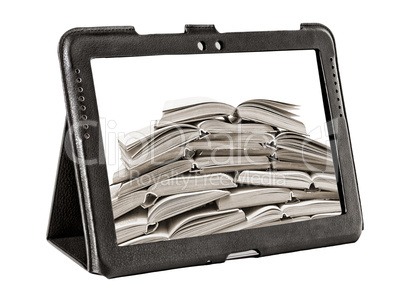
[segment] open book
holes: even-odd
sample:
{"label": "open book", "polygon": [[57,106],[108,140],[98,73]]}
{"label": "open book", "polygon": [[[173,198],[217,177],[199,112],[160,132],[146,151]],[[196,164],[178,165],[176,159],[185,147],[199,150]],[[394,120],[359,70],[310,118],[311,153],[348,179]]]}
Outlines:
{"label": "open book", "polygon": [[[310,219],[316,215],[325,214],[328,216],[332,216],[341,214],[341,208],[338,200],[306,200],[308,201],[297,202],[278,205],[270,205],[258,207],[247,208],[242,210],[245,212],[246,220],[240,223],[221,230],[220,232],[238,231],[238,230],[269,226],[269,225],[273,225],[279,222],[284,223],[292,222],[294,218],[296,222],[298,217],[303,217],[302,220]],[[285,218],[284,221],[280,219]]]}
{"label": "open book", "polygon": [[270,156],[274,154],[276,150],[275,148],[269,145],[272,140],[270,135],[265,134],[245,134],[241,135],[237,134],[223,134],[219,135],[215,134],[211,134],[199,140],[193,141],[186,145],[186,151],[190,154],[195,154],[205,156],[220,156],[243,155],[250,155],[248,156],[261,155]]}
{"label": "open book", "polygon": [[262,186],[284,187],[289,188],[309,189],[313,188],[331,191],[337,191],[337,182],[334,174],[324,173],[314,173],[310,174],[299,171],[243,171],[237,176],[236,182],[243,184]]}
{"label": "open book", "polygon": [[243,187],[230,190],[230,195],[224,197],[216,201],[217,207],[221,210],[240,208],[250,207],[262,205],[274,204],[281,203],[285,203],[292,200],[291,190],[287,188],[278,188],[256,187]]}
{"label": "open book", "polygon": [[259,134],[276,133],[273,127],[272,127],[267,124],[263,124],[252,122],[231,123],[231,122],[220,119],[207,119],[207,120],[197,123],[197,127],[200,129],[201,133],[208,134],[242,134],[252,133],[253,134]]}
{"label": "open book", "polygon": [[134,158],[142,154],[146,154],[151,149],[157,154],[164,152],[168,148],[172,148],[192,139],[199,138],[199,129],[195,126],[184,124],[174,124],[161,129],[155,130],[150,126],[139,131],[135,131],[119,137],[119,146],[124,151],[124,155],[128,158]]}
{"label": "open book", "polygon": [[[113,214],[115,219],[132,210],[138,207],[143,204],[146,197],[147,190],[140,190],[138,191],[134,191],[128,194],[121,196],[115,193],[112,197],[112,204]],[[118,191],[118,186],[114,186],[113,191]]]}
{"label": "open book", "polygon": [[159,128],[168,126],[172,124],[200,121],[207,119],[211,116],[228,118],[232,117],[236,117],[242,120],[250,121],[268,125],[279,128],[299,133],[306,134],[306,130],[304,124],[293,118],[297,116],[289,111],[295,109],[299,106],[263,99],[250,100],[242,103],[236,108],[230,105],[210,99],[184,99],[174,104],[172,103],[165,107],[162,118],[158,121],[157,126]]}
{"label": "open book", "polygon": [[306,136],[297,133],[287,132],[283,132],[278,134],[275,138],[276,149],[276,158],[282,161],[295,162],[299,162],[306,163],[310,165],[321,165],[325,166],[329,165],[332,166],[332,160],[331,151],[329,147],[317,141],[315,141]]}
{"label": "open book", "polygon": [[332,161],[324,164],[317,163],[305,162],[299,157],[299,159],[290,161],[282,160],[270,159],[271,169],[274,170],[284,171],[289,170],[294,170],[308,172],[319,172],[334,173],[335,171]]}
{"label": "open book", "polygon": [[206,173],[231,172],[244,170],[251,169],[256,169],[267,170],[270,166],[270,162],[268,157],[264,156],[221,156],[217,157],[209,156],[200,156],[195,158],[193,162],[193,172]]}
{"label": "open book", "polygon": [[244,187],[240,187],[233,189],[229,189],[230,195],[223,197],[216,201],[217,207],[221,210],[240,208],[244,208],[274,204],[279,204],[298,201],[318,199],[325,200],[339,200],[339,196],[337,191],[307,190],[302,190],[279,187],[268,187],[246,186]]}
{"label": "open book", "polygon": [[153,224],[167,219],[174,216],[190,210],[204,205],[225,196],[231,194],[227,191],[223,190],[210,190],[208,191],[203,191],[187,193],[178,194],[169,196],[159,199],[156,204],[149,208],[148,213],[148,224]]}
{"label": "open book", "polygon": [[[307,137],[303,123],[295,119],[296,115],[289,110],[296,110],[298,106],[262,99],[246,101],[236,107],[209,99],[199,99],[181,100],[178,104],[166,106],[162,119],[157,124],[155,129],[151,126],[119,137],[119,145],[123,167],[115,177],[115,183],[136,177],[183,158],[196,158],[200,156],[265,156],[279,161],[276,166],[280,166],[286,163],[297,164],[301,170],[305,170],[311,165],[332,166],[332,161],[328,147]],[[327,171],[319,166],[318,171]],[[307,164],[304,168],[300,163]]]}
{"label": "open book", "polygon": [[162,118],[153,126],[121,136],[118,141],[122,165],[113,176],[113,184],[110,188],[117,243],[121,245],[127,245],[191,237],[333,216],[341,214],[337,180],[330,147],[309,137],[304,125],[293,112],[299,108],[295,105],[263,99],[245,101],[236,107],[207,98],[193,98],[166,103]]}
{"label": "open book", "polygon": [[160,224],[157,230],[150,234],[144,235],[125,242],[122,246],[143,243],[148,243],[157,241],[207,235],[217,232],[222,229],[238,223],[244,221],[245,215],[242,210],[237,209],[222,211],[218,211],[215,206],[212,204],[205,207],[189,211],[174,217]]}
{"label": "open book", "polygon": [[115,221],[116,235],[118,244],[125,242],[131,239],[142,235],[151,233],[156,230],[158,224],[148,224],[148,215],[146,210],[140,207],[139,207],[127,214],[122,216]]}
{"label": "open book", "polygon": [[[122,183],[119,191],[119,195],[124,195],[132,191],[139,190],[154,184],[157,182],[165,180],[183,173],[188,172],[192,169],[193,161],[184,159],[185,160],[180,160],[170,163],[146,173],[139,176],[130,177],[126,169],[119,169],[114,175],[113,180],[114,184]],[[131,177],[132,179],[128,181]]]}
{"label": "open book", "polygon": [[219,189],[226,189],[238,187],[231,176],[227,174],[223,173],[216,173],[212,174],[189,176],[185,176],[172,178],[157,183],[149,187],[147,191],[143,205],[143,207],[148,207],[154,205],[157,200],[161,197],[165,196],[191,192],[204,191]]}

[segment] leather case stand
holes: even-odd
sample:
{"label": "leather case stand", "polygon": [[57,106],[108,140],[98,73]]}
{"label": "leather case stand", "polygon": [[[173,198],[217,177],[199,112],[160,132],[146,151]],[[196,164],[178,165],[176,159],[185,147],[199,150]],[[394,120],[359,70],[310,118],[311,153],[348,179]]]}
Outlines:
{"label": "leather case stand", "polygon": [[[261,256],[353,242],[358,239],[363,228],[363,221],[351,146],[337,61],[334,38],[328,28],[319,24],[302,24],[300,30],[261,32],[218,33],[213,25],[187,25],[184,34],[138,35],[132,27],[77,28],[69,31],[61,38],[59,52],[66,103],[67,113],[47,237],[48,241],[91,273],[100,274],[109,278],[180,267],[224,262],[229,254],[243,251],[254,250]],[[99,117],[90,61],[94,58],[126,57],[171,54],[196,54],[200,52],[196,45],[199,40],[211,45],[217,41],[222,41],[224,46],[221,50],[208,46],[204,53],[222,53],[293,50],[315,50],[322,92],[338,181],[342,184],[343,214],[335,217],[221,234],[123,247],[117,247],[106,168],[104,162],[105,156],[99,126]],[[83,101],[86,107],[85,117],[79,108]]]}

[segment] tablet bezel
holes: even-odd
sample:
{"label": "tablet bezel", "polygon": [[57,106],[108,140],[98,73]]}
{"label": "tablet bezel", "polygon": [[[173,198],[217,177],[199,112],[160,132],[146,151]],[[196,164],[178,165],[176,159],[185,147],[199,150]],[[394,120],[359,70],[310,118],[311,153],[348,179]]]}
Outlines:
{"label": "tablet bezel", "polygon": [[[213,25],[186,25],[184,33],[140,35],[131,26],[125,27],[78,28],[69,31],[61,38],[59,52],[67,110],[68,138],[72,144],[70,159],[74,161],[87,255],[87,263],[83,265],[91,272],[113,277],[186,266],[223,262],[230,253],[255,250],[262,256],[356,241],[360,235],[363,225],[358,189],[337,61],[334,38],[329,29],[319,24],[302,24],[300,30],[253,32],[219,33]],[[343,201],[343,214],[335,217],[206,236],[122,247],[117,245],[111,204],[104,149],[102,143],[98,109],[90,60],[97,58],[145,56],[176,54],[184,55],[201,53],[197,46],[198,41],[202,41],[207,45],[213,45],[217,41],[221,41],[225,47],[219,50],[214,47],[207,47],[202,53],[224,53],[301,50],[314,50],[316,54],[321,87],[337,178],[342,184],[340,194]]]}

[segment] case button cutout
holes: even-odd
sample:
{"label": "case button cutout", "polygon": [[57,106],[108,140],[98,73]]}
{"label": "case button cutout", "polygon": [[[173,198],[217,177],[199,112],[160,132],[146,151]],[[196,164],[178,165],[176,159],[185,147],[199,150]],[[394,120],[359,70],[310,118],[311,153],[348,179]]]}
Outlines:
{"label": "case button cutout", "polygon": [[186,24],[185,27],[185,33],[188,34],[199,34],[214,33],[218,33],[218,32],[213,24],[200,25]]}

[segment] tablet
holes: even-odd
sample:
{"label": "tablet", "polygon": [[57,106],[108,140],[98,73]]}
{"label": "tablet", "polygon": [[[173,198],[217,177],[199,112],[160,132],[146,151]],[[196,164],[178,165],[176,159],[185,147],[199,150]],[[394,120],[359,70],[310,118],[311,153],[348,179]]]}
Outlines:
{"label": "tablet", "polygon": [[218,33],[213,25],[186,25],[184,33],[140,35],[131,27],[78,28],[69,31],[61,38],[59,52],[67,109],[66,123],[47,239],[89,271],[109,278],[180,267],[223,262],[227,260],[249,256],[261,256],[357,241],[363,228],[363,222],[333,35],[325,26],[318,24],[302,24],[300,30],[257,32]]}

